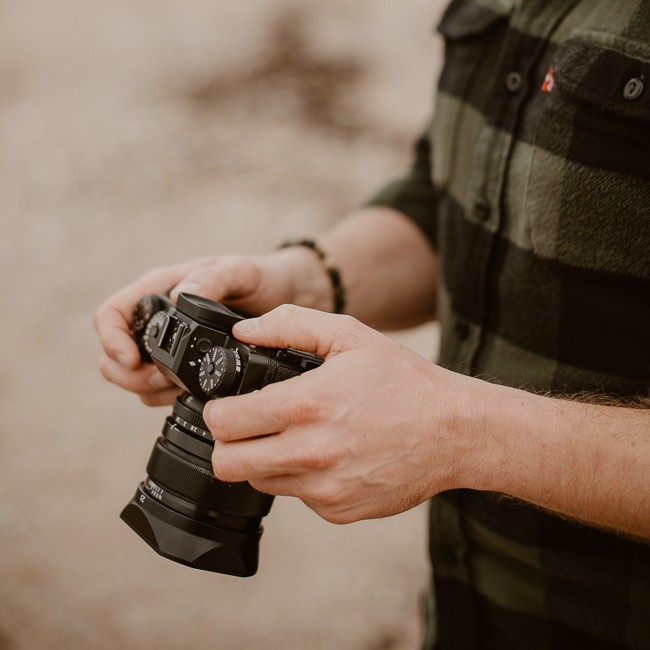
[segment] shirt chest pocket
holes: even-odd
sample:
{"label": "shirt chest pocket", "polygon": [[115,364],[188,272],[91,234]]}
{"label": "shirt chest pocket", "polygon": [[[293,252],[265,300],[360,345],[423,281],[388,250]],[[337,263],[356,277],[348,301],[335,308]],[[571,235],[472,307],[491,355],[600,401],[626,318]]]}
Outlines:
{"label": "shirt chest pocket", "polygon": [[544,86],[546,93],[539,105],[533,151],[527,179],[525,210],[529,225],[532,246],[539,255],[579,267],[650,278],[650,62],[626,54],[634,45],[630,44],[621,52],[587,41],[570,39],[560,46],[553,60],[552,72]]}

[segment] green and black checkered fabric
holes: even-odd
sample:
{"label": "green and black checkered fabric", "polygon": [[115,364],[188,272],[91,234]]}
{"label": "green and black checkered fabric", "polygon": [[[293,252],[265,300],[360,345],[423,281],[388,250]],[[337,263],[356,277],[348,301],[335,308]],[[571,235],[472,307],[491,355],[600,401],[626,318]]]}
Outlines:
{"label": "green and black checkered fabric", "polygon": [[[442,327],[441,364],[459,372],[494,378],[506,385],[544,391],[598,391],[616,396],[648,395],[650,388],[650,0],[453,0],[438,27],[446,42],[446,61],[440,80],[434,120],[417,146],[416,162],[409,175],[383,189],[369,204],[391,206],[411,216],[427,234],[442,260],[439,312]],[[436,630],[429,629],[426,648],[469,650],[476,648],[512,649],[650,649],[650,547],[544,513],[533,507],[467,489],[442,494],[431,501],[430,553],[433,562]]]}

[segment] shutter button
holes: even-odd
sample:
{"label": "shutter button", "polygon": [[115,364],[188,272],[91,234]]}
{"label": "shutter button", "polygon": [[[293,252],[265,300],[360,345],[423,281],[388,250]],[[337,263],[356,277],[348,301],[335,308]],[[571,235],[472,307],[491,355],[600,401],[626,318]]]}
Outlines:
{"label": "shutter button", "polygon": [[642,81],[636,78],[631,78],[627,83],[624,89],[623,94],[624,98],[631,101],[637,99],[642,93],[644,89],[644,85]]}
{"label": "shutter button", "polygon": [[507,90],[513,93],[517,92],[521,88],[523,79],[522,75],[519,72],[513,71],[508,73],[505,79],[505,83]]}
{"label": "shutter button", "polygon": [[196,345],[197,349],[202,353],[205,353],[213,347],[212,341],[208,338],[203,337],[199,340]]}
{"label": "shutter button", "polygon": [[476,201],[474,205],[473,212],[476,219],[482,222],[488,221],[490,214],[490,208],[486,200],[481,198]]}

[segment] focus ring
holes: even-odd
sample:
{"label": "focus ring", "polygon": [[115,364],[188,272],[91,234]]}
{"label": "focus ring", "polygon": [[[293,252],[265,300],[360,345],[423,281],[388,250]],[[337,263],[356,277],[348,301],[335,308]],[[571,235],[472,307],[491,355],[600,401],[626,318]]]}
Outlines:
{"label": "focus ring", "polygon": [[[163,439],[159,439],[154,446],[147,468],[147,473],[154,482],[167,490],[195,503],[226,514],[231,514],[247,518],[264,516],[269,512],[273,497],[256,491],[247,483],[228,483],[218,480],[210,470],[186,460],[166,446]],[[202,462],[197,457],[196,462]]]}
{"label": "focus ring", "polygon": [[218,495],[219,491],[218,480],[209,470],[193,464],[174,454],[157,442],[152,452],[147,468],[147,474],[157,483],[175,493],[204,505],[211,505],[213,501]]}
{"label": "focus ring", "polygon": [[173,412],[191,424],[208,432],[209,430],[201,415],[196,411],[188,407],[177,398],[173,406]]}

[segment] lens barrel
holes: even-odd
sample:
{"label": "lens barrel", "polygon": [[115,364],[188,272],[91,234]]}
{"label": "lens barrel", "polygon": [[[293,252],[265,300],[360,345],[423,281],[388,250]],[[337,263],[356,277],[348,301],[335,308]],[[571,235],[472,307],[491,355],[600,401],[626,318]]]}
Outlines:
{"label": "lens barrel", "polygon": [[254,575],[257,571],[259,556],[259,544],[262,533],[261,520],[270,510],[274,497],[257,491],[247,483],[228,483],[218,480],[212,472],[210,460],[215,443],[201,416],[204,403],[187,393],[176,400],[171,417],[167,417],[162,433],[154,445],[147,467],[147,478],[138,488],[134,497],[121,513],[121,518],[160,555],[194,568],[243,577]]}

